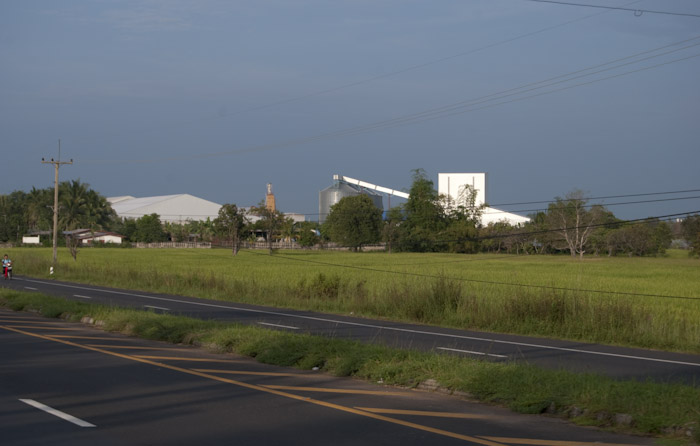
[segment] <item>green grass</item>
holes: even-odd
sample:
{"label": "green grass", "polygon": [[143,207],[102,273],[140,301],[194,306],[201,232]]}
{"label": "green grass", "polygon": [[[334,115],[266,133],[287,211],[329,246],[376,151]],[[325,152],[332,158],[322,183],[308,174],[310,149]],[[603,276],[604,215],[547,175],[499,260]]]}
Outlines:
{"label": "green grass", "polygon": [[[689,440],[677,428],[694,426],[695,440],[700,442],[700,388],[678,384],[647,382],[623,382],[596,375],[544,370],[528,365],[513,363],[494,363],[440,354],[400,350],[342,340],[295,334],[133,310],[68,301],[39,294],[0,289],[0,305],[19,311],[36,311],[43,315],[76,321],[88,316],[102,323],[105,329],[149,339],[206,346],[219,352],[229,352],[252,357],[264,363],[308,369],[315,367],[338,376],[352,376],[374,382],[381,381],[390,385],[413,387],[430,379],[437,381],[442,388],[468,393],[474,399],[506,406],[519,413],[548,413],[571,419],[576,423],[636,434],[662,436],[678,445]],[[614,420],[617,414],[627,414],[631,419],[631,424],[621,425]]]}
{"label": "green grass", "polygon": [[[75,263],[65,250],[60,252],[55,278],[88,283],[282,307],[332,312],[490,331],[570,339],[591,342],[700,353],[700,299],[683,299],[678,297],[700,298],[700,262],[679,251],[670,251],[668,256],[655,258],[589,257],[581,261],[567,256],[546,256],[354,253],[344,252],[289,251],[270,256],[266,251],[243,251],[234,258],[228,250],[181,249],[82,249]],[[51,249],[24,248],[11,250],[17,273],[47,278],[51,257]],[[607,291],[619,294],[596,293],[589,290]]]}

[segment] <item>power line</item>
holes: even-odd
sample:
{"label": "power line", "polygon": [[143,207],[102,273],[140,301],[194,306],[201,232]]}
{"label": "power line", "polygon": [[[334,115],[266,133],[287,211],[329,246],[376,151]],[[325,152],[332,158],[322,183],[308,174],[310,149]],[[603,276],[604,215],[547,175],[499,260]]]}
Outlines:
{"label": "power line", "polygon": [[[266,144],[239,149],[193,155],[137,160],[93,160],[92,163],[147,163],[178,160],[201,159],[276,149],[324,140],[367,133],[476,111],[546,95],[656,68],[700,56],[700,53],[592,80],[519,97],[513,97],[520,95],[623,67],[691,48],[700,45],[696,43],[632,61],[628,60],[700,39],[700,36],[691,38],[653,49],[544,80],[473,99],[462,101],[445,106],[403,116],[345,129],[338,130],[307,137],[303,137],[277,143]],[[583,74],[582,73],[623,61],[629,61],[618,65]]]}
{"label": "power line", "polygon": [[[224,118],[266,109],[281,105],[297,102],[306,99],[355,87],[376,81],[393,77],[408,72],[469,55],[539,34],[558,28],[604,14],[610,11],[603,11],[570,20],[534,31],[526,33],[469,50],[429,61],[416,64],[385,73],[337,86],[315,91],[290,98],[272,102],[240,110],[235,112],[223,114],[218,118]],[[643,0],[634,0],[625,4],[626,6],[641,2]]]}
{"label": "power line", "polygon": [[596,224],[575,226],[553,229],[545,229],[536,231],[520,232],[505,234],[494,234],[494,235],[460,239],[455,241],[477,241],[498,238],[525,236],[572,230],[590,228],[613,227],[627,225],[640,224],[657,221],[671,221],[682,216],[686,216],[700,213],[700,209],[694,211],[684,212],[637,219],[623,220]]}
{"label": "power line", "polygon": [[[645,200],[631,201],[612,203],[600,203],[586,204],[585,207],[603,206],[604,207],[611,206],[637,204],[660,202],[688,200],[691,199],[699,199],[700,196],[692,196],[688,197],[678,197],[650,200]],[[653,196],[694,192],[700,192],[700,188],[687,190],[662,192],[657,192],[638,194],[615,195],[600,197],[585,197],[580,200],[584,201],[614,198],[632,197]],[[548,208],[539,208],[535,209],[527,209],[487,212],[483,212],[482,215],[490,215],[506,213],[542,212],[548,210]],[[538,204],[555,203],[559,201],[566,201],[566,199],[556,200],[536,201],[517,203],[509,203],[510,205],[521,204]],[[321,213],[307,213],[300,215],[311,216],[317,216]],[[489,207],[504,206],[504,204],[496,205],[487,204]]]}
{"label": "power line", "polygon": [[[225,116],[231,116],[265,109],[298,101],[305,99],[330,93],[361,85],[375,81],[391,77],[408,72],[469,55],[542,33],[603,14],[609,11],[605,11],[588,15],[537,30],[499,41],[466,51],[447,56],[430,61],[420,63],[396,70],[357,81],[317,91],[291,98],[253,107],[230,114]],[[641,2],[641,0],[634,0],[624,5],[629,5]]]}
{"label": "power line", "polygon": [[657,14],[700,18],[700,14],[686,13],[682,13],[667,11],[640,9],[636,9],[624,7],[620,7],[601,5],[586,4],[580,3],[567,2],[555,0],[524,0],[527,1],[541,3],[546,3],[570,6],[604,9],[609,10],[619,10],[633,12],[636,16],[640,16],[645,13],[652,14]]}
{"label": "power line", "polygon": [[[659,202],[676,201],[692,199],[700,199],[700,196],[693,196],[689,197],[683,197],[648,200],[632,201],[624,202],[601,204],[587,204],[582,207],[589,207],[602,206],[606,207],[610,206],[623,205],[635,204],[650,203]],[[514,212],[518,212],[522,213],[527,212],[540,212],[549,210],[545,208],[543,209],[536,209],[520,210],[506,211],[488,212],[484,212],[484,215],[490,215],[506,213]]]}
{"label": "power line", "polygon": [[[587,197],[581,198],[584,200],[599,200],[615,198],[637,197],[642,196],[650,196],[659,195],[676,194],[696,192],[700,192],[700,189],[691,189],[689,190],[670,191],[662,192],[643,193],[637,194],[632,194],[618,195],[595,197]],[[558,200],[547,200],[545,201],[517,202],[511,203],[507,203],[489,204],[489,206],[507,206],[515,205],[538,204],[554,203]]]}

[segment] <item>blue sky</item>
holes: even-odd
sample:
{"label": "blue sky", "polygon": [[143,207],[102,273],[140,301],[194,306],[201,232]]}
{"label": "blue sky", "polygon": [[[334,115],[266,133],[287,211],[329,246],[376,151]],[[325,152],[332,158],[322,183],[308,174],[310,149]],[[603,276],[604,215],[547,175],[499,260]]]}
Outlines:
{"label": "blue sky", "polygon": [[[106,196],[143,196],[188,193],[216,202],[251,206],[264,198],[267,182],[272,183],[280,210],[317,216],[319,191],[331,184],[335,172],[395,189],[410,188],[412,169],[421,168],[437,183],[437,172],[488,172],[488,199],[491,204],[548,200],[577,188],[592,197],[700,189],[700,17],[652,13],[658,11],[700,15],[698,0],[587,1],[583,3],[634,8],[644,12],[598,9],[522,0],[344,1],[95,0],[91,1],[6,0],[0,3],[0,193],[53,186],[53,169],[40,159],[55,157],[61,139],[61,157],[75,162],[60,169],[61,180],[79,179]],[[621,218],[634,218],[700,210],[699,198],[609,207]],[[696,193],[609,200],[605,203],[700,195]],[[506,207],[511,210],[533,209],[531,205]],[[574,72],[571,76],[534,84]]]}

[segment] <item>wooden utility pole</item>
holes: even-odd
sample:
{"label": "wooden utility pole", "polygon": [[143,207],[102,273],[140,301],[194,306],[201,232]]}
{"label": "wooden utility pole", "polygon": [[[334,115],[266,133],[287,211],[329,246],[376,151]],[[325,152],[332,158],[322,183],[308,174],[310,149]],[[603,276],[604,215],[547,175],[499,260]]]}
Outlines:
{"label": "wooden utility pole", "polygon": [[60,138],[58,142],[59,149],[58,160],[54,160],[52,157],[49,162],[42,158],[42,163],[47,164],[53,164],[55,168],[55,180],[54,195],[53,218],[53,254],[52,269],[56,267],[57,259],[57,240],[58,230],[57,232],[58,224],[58,199],[59,177],[59,166],[66,164],[73,164],[73,159],[67,162],[63,161],[60,161]]}

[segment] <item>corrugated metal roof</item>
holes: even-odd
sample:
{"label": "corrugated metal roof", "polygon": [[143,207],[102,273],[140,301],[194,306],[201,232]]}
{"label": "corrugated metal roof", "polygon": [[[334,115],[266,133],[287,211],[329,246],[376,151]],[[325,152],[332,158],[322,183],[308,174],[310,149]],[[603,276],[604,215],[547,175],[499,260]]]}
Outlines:
{"label": "corrugated metal roof", "polygon": [[209,218],[213,220],[217,215],[222,205],[187,194],[177,194],[175,195],[169,195],[124,199],[113,201],[114,199],[108,198],[118,216],[128,218],[140,218],[145,215],[158,214],[161,221],[176,222],[183,222],[189,220],[196,220],[203,221]]}

